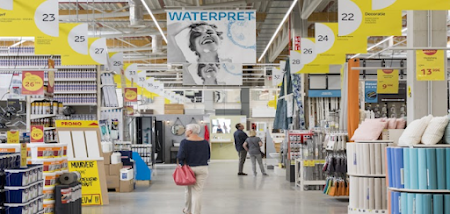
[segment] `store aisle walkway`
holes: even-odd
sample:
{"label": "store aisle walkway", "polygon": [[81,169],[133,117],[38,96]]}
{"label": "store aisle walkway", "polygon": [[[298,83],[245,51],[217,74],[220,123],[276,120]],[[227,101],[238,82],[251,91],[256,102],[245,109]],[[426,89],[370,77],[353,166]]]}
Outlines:
{"label": "store aisle walkway", "polygon": [[[269,170],[270,177],[263,177],[259,173],[257,177],[249,176],[244,177],[236,175],[237,171],[237,162],[216,162],[211,164],[210,169],[210,174],[204,190],[202,214],[342,214],[347,213],[348,200],[340,200],[323,195],[320,191],[313,191],[303,192],[293,190],[293,186],[289,182],[285,181],[285,177],[280,177],[273,175],[273,170]],[[134,193],[110,193],[110,205],[101,207],[87,207],[83,208],[83,214],[182,214],[184,199],[184,188],[175,185],[172,178],[172,173],[175,167],[158,167],[153,181],[151,186],[138,186]],[[246,162],[245,171],[250,174],[250,161]]]}

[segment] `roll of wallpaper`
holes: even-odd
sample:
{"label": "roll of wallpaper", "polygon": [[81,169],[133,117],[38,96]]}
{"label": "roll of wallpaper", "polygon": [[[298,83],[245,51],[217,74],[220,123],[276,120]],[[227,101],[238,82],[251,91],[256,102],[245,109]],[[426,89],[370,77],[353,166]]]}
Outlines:
{"label": "roll of wallpaper", "polygon": [[445,194],[447,195],[444,195],[444,210],[446,214],[449,213],[450,213],[450,196],[449,194]]}
{"label": "roll of wallpaper", "polygon": [[424,194],[416,194],[415,207],[416,212],[414,213],[419,214],[428,214],[430,213],[426,213],[422,212],[424,211],[424,202],[423,198]]}
{"label": "roll of wallpaper", "polygon": [[400,206],[401,206],[400,213],[404,214],[408,214],[409,213],[408,210],[407,197],[407,193],[401,193],[401,197],[400,195],[401,199]]}
{"label": "roll of wallpaper", "polygon": [[450,148],[446,148],[445,150],[446,154],[445,153],[446,159],[446,172],[445,170],[446,178],[446,189],[449,190],[450,190]]}
{"label": "roll of wallpaper", "polygon": [[382,174],[384,174],[386,173],[382,171],[382,166],[384,162],[384,160],[382,161],[381,149],[381,145],[376,143],[374,145],[374,150],[375,160],[374,158],[375,164],[374,162],[375,168],[375,173],[373,173],[378,175]]}
{"label": "roll of wallpaper", "polygon": [[356,150],[357,150],[356,154],[357,160],[357,174],[364,174],[364,169],[363,156],[362,158],[363,154],[363,149],[362,144],[358,144],[357,142]]}
{"label": "roll of wallpaper", "polygon": [[365,189],[364,182],[365,178],[359,178],[358,185],[359,183],[358,194],[359,204],[358,208],[364,208],[364,203],[365,199],[364,194],[365,190],[363,189]]}
{"label": "roll of wallpaper", "polygon": [[432,195],[430,194],[424,194],[423,198],[424,202],[423,211],[425,214],[431,214],[433,213],[432,206],[433,208],[432,201]]}
{"label": "roll of wallpaper", "polygon": [[393,171],[394,164],[391,153],[392,152],[392,148],[388,148],[386,149],[386,153],[388,172],[387,176],[388,178],[388,183],[389,187],[395,187],[394,183],[393,182],[393,176],[394,178]]}
{"label": "roll of wallpaper", "polygon": [[359,194],[358,196],[359,188],[359,179],[360,178],[351,176],[350,179],[350,195],[349,206],[352,208],[359,208]]}
{"label": "roll of wallpaper", "polygon": [[369,181],[368,192],[369,200],[369,209],[375,209],[375,178],[370,178],[368,179]]}
{"label": "roll of wallpaper", "polygon": [[[426,149],[418,149],[418,174],[417,172],[418,178],[418,189],[427,189],[427,162]],[[413,174],[411,173],[411,175],[415,175]],[[422,200],[421,196],[420,199],[421,200]]]}
{"label": "roll of wallpaper", "polygon": [[411,148],[410,150],[409,148],[410,157],[409,161],[410,179],[410,189],[417,189],[419,188],[418,181],[418,149],[416,148]]}
{"label": "roll of wallpaper", "polygon": [[445,149],[443,148],[437,148],[436,151],[436,164],[437,182],[437,188],[442,190],[446,189],[446,175],[445,170],[446,172],[446,166]]}
{"label": "roll of wallpaper", "polygon": [[426,149],[427,155],[426,153],[427,161],[427,174],[428,180],[427,185],[428,189],[437,189],[437,178],[436,159],[436,149],[432,148],[428,148]]}
{"label": "roll of wallpaper", "polygon": [[381,195],[382,209],[386,209],[388,208],[387,201],[387,187],[386,180],[385,178],[381,178],[382,186],[381,191]]}
{"label": "roll of wallpaper", "polygon": [[375,148],[377,144],[373,143],[372,142],[369,146],[370,152],[370,161],[369,159],[370,165],[370,174],[374,175],[375,173],[376,175],[376,159]]}
{"label": "roll of wallpaper", "polygon": [[395,179],[394,183],[396,184],[396,188],[404,188],[403,173],[403,148],[394,148],[394,158],[395,168],[394,179]]}
{"label": "roll of wallpaper", "polygon": [[399,201],[398,192],[392,191],[391,194],[391,214],[399,214]]}
{"label": "roll of wallpaper", "polygon": [[404,172],[403,170],[404,176],[404,188],[409,189],[410,189],[410,166],[409,162],[410,158],[410,149],[408,148],[404,148],[403,151],[403,156]]}
{"label": "roll of wallpaper", "polygon": [[382,174],[386,174],[388,173],[387,170],[387,164],[386,153],[386,149],[388,145],[383,143],[384,144],[380,144],[381,148],[381,160]]}
{"label": "roll of wallpaper", "polygon": [[365,209],[369,209],[370,192],[370,188],[369,181],[371,178],[365,178],[363,179],[364,181],[364,191],[363,196],[364,200],[364,204],[363,208]]}
{"label": "roll of wallpaper", "polygon": [[434,194],[433,197],[433,214],[444,214],[444,196],[439,194]]}
{"label": "roll of wallpaper", "polygon": [[354,157],[355,157],[355,151],[354,151],[356,144],[354,143],[347,143],[346,147],[347,157],[348,162],[347,165],[348,170],[347,168],[349,174],[355,174],[354,169],[356,165],[356,161]]}
{"label": "roll of wallpaper", "polygon": [[363,174],[366,175],[370,175],[371,168],[372,168],[370,160],[370,144],[366,143],[365,143],[361,145],[363,145],[363,154],[362,152],[363,160]]}
{"label": "roll of wallpaper", "polygon": [[381,178],[375,178],[374,181],[374,194],[375,208],[376,210],[380,210],[383,209],[382,196],[382,189],[386,189],[386,187],[384,186],[382,186]]}
{"label": "roll of wallpaper", "polygon": [[415,194],[411,193],[407,193],[407,208],[408,214],[414,214],[415,212]]}

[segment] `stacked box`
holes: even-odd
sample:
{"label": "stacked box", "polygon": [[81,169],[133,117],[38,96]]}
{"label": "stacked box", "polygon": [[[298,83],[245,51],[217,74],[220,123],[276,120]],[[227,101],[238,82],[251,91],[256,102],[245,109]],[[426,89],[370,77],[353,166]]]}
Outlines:
{"label": "stacked box", "polygon": [[164,109],[164,114],[184,114],[184,105],[182,104],[165,104]]}

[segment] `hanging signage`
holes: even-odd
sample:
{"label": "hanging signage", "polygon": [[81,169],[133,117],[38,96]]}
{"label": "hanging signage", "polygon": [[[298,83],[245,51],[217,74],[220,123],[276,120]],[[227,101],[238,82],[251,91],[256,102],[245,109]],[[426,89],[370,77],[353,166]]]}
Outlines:
{"label": "hanging signage", "polygon": [[94,128],[98,127],[98,121],[93,121],[75,120],[57,120],[56,123],[56,127],[59,128]]}
{"label": "hanging signage", "polygon": [[283,80],[284,73],[280,67],[273,67],[272,70],[272,86],[280,86]]}
{"label": "hanging signage", "polygon": [[346,54],[341,53],[339,54],[318,54],[316,50],[315,38],[305,38],[303,39],[302,40],[302,50],[300,51],[291,52],[291,56],[298,58],[299,57],[295,55],[299,55],[301,60],[302,64],[344,64],[346,61]]}
{"label": "hanging signage", "polygon": [[445,62],[446,60],[444,50],[416,50],[416,76],[418,81],[445,81],[446,69]]}
{"label": "hanging signage", "polygon": [[124,91],[124,102],[137,102],[137,88],[125,88]]}
{"label": "hanging signage", "polygon": [[344,54],[367,53],[367,36],[338,36],[338,23],[315,23],[315,41],[317,54],[323,53],[330,54],[335,54],[339,53]]}
{"label": "hanging signage", "polygon": [[[0,36],[5,37],[31,37],[43,35],[54,37],[59,37],[59,15],[58,0],[35,0],[31,1],[27,0],[15,0],[13,1],[7,1],[5,5],[0,6],[0,27],[5,30],[0,31]],[[5,2],[1,1],[2,5]]]}
{"label": "hanging signage", "polygon": [[399,92],[399,70],[388,69],[384,69],[382,70],[378,70],[377,73],[377,93],[380,94],[398,94]]}
{"label": "hanging signage", "polygon": [[[379,10],[377,11],[372,10],[371,1],[357,0],[338,0],[338,18],[339,36],[344,36],[348,35],[355,36],[402,36],[402,10],[394,11]],[[378,1],[380,0],[373,0]]]}
{"label": "hanging signage", "polygon": [[69,172],[79,172],[81,176],[81,180],[80,181],[82,185],[82,195],[81,199],[83,206],[96,205],[103,205],[101,187],[97,161],[69,161]]}
{"label": "hanging signage", "polygon": [[109,53],[108,64],[108,66],[109,70],[114,71],[117,73],[121,73],[121,70],[122,72],[124,66],[123,61],[123,52],[118,52],[120,53]]}
{"label": "hanging signage", "polygon": [[11,130],[13,131],[8,131],[7,134],[7,143],[10,144],[16,144],[20,143],[20,131],[14,130],[15,131]]}
{"label": "hanging signage", "polygon": [[377,85],[377,81],[365,81],[365,103],[378,103]]}
{"label": "hanging signage", "polygon": [[59,26],[59,37],[51,37],[43,35],[35,37],[35,54],[54,54],[61,55],[67,57],[74,56],[78,56],[82,59],[79,60],[85,60],[89,53],[88,52],[89,45],[88,40],[88,24],[61,23]]}
{"label": "hanging signage", "polygon": [[108,53],[106,43],[106,38],[87,38],[88,43],[89,47],[88,50],[88,54],[84,55],[80,54],[66,54],[62,55],[61,60],[61,64],[64,65],[107,65],[108,61]]}
{"label": "hanging signage", "polygon": [[446,0],[425,0],[427,1],[421,0],[372,0],[372,9],[375,10],[382,10],[380,9],[389,10],[396,10],[400,11],[405,10],[450,10],[450,1]]}
{"label": "hanging signage", "polygon": [[30,137],[31,143],[44,143],[44,127],[42,126],[31,126],[31,130]]}
{"label": "hanging signage", "polygon": [[233,63],[256,63],[256,10],[216,10],[212,11],[206,10],[167,10],[167,26],[168,40],[167,56],[168,63],[218,63],[222,62]]}
{"label": "hanging signage", "polygon": [[300,51],[301,49],[301,37],[299,36],[295,36],[294,41],[294,50],[296,51]]}
{"label": "hanging signage", "polygon": [[22,74],[22,95],[43,95],[44,93],[43,87],[44,85],[44,71],[23,71]]}

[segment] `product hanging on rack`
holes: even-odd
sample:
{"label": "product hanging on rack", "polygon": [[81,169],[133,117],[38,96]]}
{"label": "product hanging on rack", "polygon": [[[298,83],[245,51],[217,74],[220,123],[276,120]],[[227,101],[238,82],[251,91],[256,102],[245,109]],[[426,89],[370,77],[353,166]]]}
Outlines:
{"label": "product hanging on rack", "polygon": [[105,73],[101,74],[101,80],[102,88],[101,86],[102,92],[102,106],[105,107],[119,107],[119,102],[118,97],[116,92],[116,88],[114,80],[114,74],[108,73]]}
{"label": "product hanging on rack", "polygon": [[335,133],[330,133],[325,136],[324,146],[325,144],[326,146],[327,155],[325,164],[323,170],[327,175],[325,188],[324,193],[331,196],[348,196],[348,192],[349,184],[347,177],[347,165],[346,144],[348,140],[347,133],[341,133],[337,132]]}

